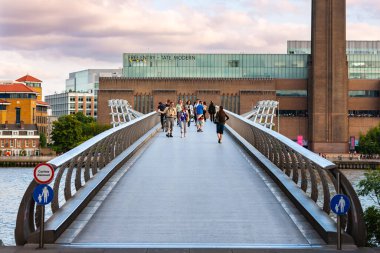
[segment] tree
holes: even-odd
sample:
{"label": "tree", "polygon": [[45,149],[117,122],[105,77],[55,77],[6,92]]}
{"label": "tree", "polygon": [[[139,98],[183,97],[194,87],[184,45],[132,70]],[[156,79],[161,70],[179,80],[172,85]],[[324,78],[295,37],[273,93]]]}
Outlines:
{"label": "tree", "polygon": [[365,179],[361,180],[358,185],[359,191],[358,189],[358,194],[362,196],[368,196],[373,201],[375,205],[371,206],[365,210],[364,214],[364,218],[366,223],[367,229],[367,242],[369,246],[380,246],[380,169],[378,169],[365,174]]}
{"label": "tree", "polygon": [[380,123],[379,125],[375,127],[370,129],[365,135],[360,135],[359,141],[359,145],[358,149],[360,153],[372,155],[373,154],[380,154]]}
{"label": "tree", "polygon": [[40,147],[45,148],[46,148],[47,144],[47,140],[45,135],[44,133],[40,133]]}
{"label": "tree", "polygon": [[82,135],[83,130],[82,129],[82,123],[76,119],[75,115],[67,115],[61,116],[58,120],[53,123],[52,140],[54,141],[54,145],[53,149],[58,152],[66,152],[71,149],[75,147],[81,143],[83,138]]}
{"label": "tree", "polygon": [[91,117],[86,116],[82,113],[76,113],[78,114],[62,116],[57,121],[53,123],[52,139],[54,142],[53,149],[58,152],[66,152],[71,149],[79,145],[85,141],[104,131],[109,129],[111,127],[108,125],[100,125]]}

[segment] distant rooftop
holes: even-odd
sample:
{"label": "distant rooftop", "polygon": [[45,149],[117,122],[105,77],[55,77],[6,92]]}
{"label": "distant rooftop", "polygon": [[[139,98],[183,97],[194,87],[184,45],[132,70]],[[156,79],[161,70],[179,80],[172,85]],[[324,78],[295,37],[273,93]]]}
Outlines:
{"label": "distant rooftop", "polygon": [[27,86],[21,83],[14,83],[12,84],[4,84],[0,85],[0,93],[8,93],[12,92],[19,93],[38,93],[36,92]]}
{"label": "distant rooftop", "polygon": [[21,82],[29,82],[38,83],[42,83],[42,81],[32,76],[27,74],[27,75],[24,76],[16,80],[16,81]]}

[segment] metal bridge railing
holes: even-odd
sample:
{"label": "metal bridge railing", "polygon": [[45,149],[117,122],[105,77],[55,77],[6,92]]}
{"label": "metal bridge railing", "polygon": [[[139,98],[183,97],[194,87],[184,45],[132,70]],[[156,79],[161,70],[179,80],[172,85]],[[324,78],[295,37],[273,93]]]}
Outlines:
{"label": "metal bridge railing", "polygon": [[232,112],[227,112],[230,117],[228,125],[251,145],[268,159],[285,174],[311,199],[327,214],[330,214],[330,199],[337,191],[337,174],[340,173],[341,188],[341,192],[349,197],[351,202],[351,206],[343,226],[345,232],[353,238],[357,246],[365,246],[366,240],[366,230],[363,218],[363,211],[357,195],[351,184],[333,163],[306,149],[282,135],[266,128]]}
{"label": "metal bridge railing", "polygon": [[[64,206],[66,202],[72,198],[83,186],[110,162],[160,122],[156,112],[148,114],[115,128],[110,129],[96,136],[64,154],[48,162],[55,168],[55,178],[52,184],[54,191],[54,197],[51,205],[46,206],[46,220],[50,217]],[[15,232],[16,245],[24,245],[28,240],[29,236],[37,230],[40,226],[40,208],[37,208],[32,196],[33,191],[36,186],[36,182],[32,181],[26,191],[20,204],[17,217]]]}

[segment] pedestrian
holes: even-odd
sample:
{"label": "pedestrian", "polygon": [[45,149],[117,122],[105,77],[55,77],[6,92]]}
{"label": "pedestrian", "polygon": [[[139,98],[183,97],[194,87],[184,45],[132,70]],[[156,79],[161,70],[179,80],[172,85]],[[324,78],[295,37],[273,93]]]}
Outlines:
{"label": "pedestrian", "polygon": [[158,112],[163,113],[165,113],[166,117],[167,126],[168,132],[166,136],[169,137],[173,137],[172,133],[173,133],[174,122],[177,115],[177,112],[173,102],[170,102],[170,106],[165,108],[165,110],[163,111],[158,110]]}
{"label": "pedestrian", "polygon": [[207,105],[206,101],[203,101],[203,116],[205,123],[207,118],[206,116],[207,110]]}
{"label": "pedestrian", "polygon": [[180,111],[180,120],[181,134],[181,138],[186,137],[187,122],[188,123],[190,121],[188,112],[185,106],[182,109],[181,113]]}
{"label": "pedestrian", "polygon": [[181,125],[180,124],[180,120],[179,116],[180,118],[180,113],[182,112],[183,102],[181,99],[179,99],[177,105],[176,104],[177,118],[177,126]]}
{"label": "pedestrian", "polygon": [[222,138],[224,130],[225,123],[229,118],[229,117],[225,112],[223,109],[223,106],[219,106],[219,110],[216,114],[215,118],[217,137],[218,135],[218,143],[222,144]]}
{"label": "pedestrian", "polygon": [[208,111],[210,116],[210,119],[213,123],[214,121],[216,110],[215,106],[213,102],[214,101],[211,101],[208,107]]}
{"label": "pedestrian", "polygon": [[196,108],[197,122],[197,132],[203,132],[202,128],[203,126],[204,120],[203,109],[203,105],[202,101],[199,101],[199,102]]}
{"label": "pedestrian", "polygon": [[192,105],[190,100],[189,99],[186,103],[186,108],[188,112],[189,118],[189,120],[187,124],[188,124],[188,127],[190,127],[191,117],[192,119],[194,117],[193,112],[193,105]]}
{"label": "pedestrian", "polygon": [[197,117],[196,108],[198,104],[198,100],[197,100],[195,101],[194,102],[193,108],[193,112],[195,124],[196,128],[197,126]]}
{"label": "pedestrian", "polygon": [[[165,117],[165,113],[158,113],[160,114],[161,126],[162,130],[165,131],[165,123],[166,119]],[[157,109],[160,111],[164,111],[166,107],[166,105],[161,102],[159,102]]]}

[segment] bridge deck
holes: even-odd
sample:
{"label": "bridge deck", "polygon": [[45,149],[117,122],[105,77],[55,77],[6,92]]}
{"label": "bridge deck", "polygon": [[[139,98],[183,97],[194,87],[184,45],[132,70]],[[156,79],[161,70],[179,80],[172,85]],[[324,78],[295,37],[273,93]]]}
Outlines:
{"label": "bridge deck", "polygon": [[93,245],[110,244],[141,245],[148,244],[161,245],[260,245],[307,246],[323,243],[303,218],[280,193],[270,180],[232,139],[226,133],[222,144],[218,144],[214,125],[207,121],[204,133],[197,133],[192,123],[186,138],[180,138],[179,128],[175,127],[174,138],[168,138],[161,132],[152,139],[128,171],[119,181],[79,233],[72,241],[73,244]]}

